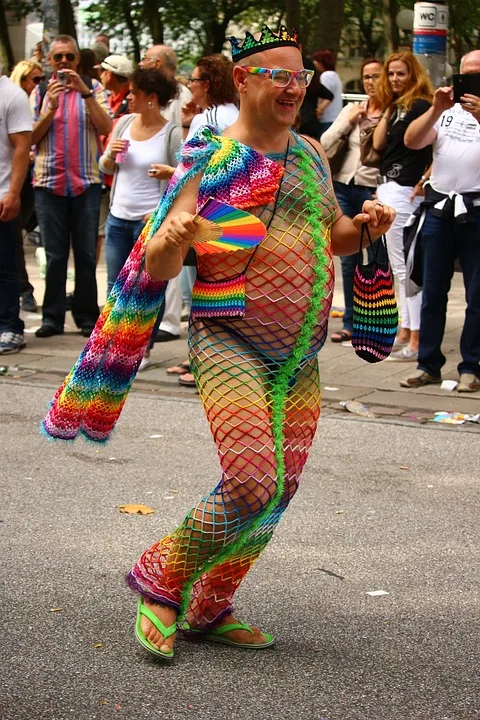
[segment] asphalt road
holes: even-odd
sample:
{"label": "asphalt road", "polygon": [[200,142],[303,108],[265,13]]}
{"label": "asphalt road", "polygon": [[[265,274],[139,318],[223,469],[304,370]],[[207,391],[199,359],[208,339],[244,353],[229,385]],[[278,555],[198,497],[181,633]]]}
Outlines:
{"label": "asphalt road", "polygon": [[[131,396],[112,441],[105,448],[79,441],[74,444],[47,442],[36,429],[54,390],[1,381],[0,551],[3,634],[0,646],[0,716],[2,720],[153,720],[291,720],[468,720],[480,717],[479,582],[479,437],[460,428],[414,426],[330,416],[323,418],[300,489],[274,539],[237,594],[237,615],[277,635],[276,647],[258,653],[178,640],[175,664],[168,668],[153,661],[137,646],[133,634],[135,599],[123,582],[125,573],[144,549],[175,526],[194,502],[218,481],[219,473],[215,450],[197,398],[185,401]],[[146,516],[120,514],[118,506],[132,501],[155,507],[155,514]],[[366,593],[383,589],[388,595],[373,597]]]}

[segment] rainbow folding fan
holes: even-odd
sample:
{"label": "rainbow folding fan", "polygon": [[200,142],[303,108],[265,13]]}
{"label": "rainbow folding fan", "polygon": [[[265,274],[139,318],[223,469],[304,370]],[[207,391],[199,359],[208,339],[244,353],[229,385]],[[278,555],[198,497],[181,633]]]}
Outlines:
{"label": "rainbow folding fan", "polygon": [[254,249],[266,236],[266,227],[258,218],[247,212],[235,208],[225,203],[209,198],[196,215],[195,219],[198,229],[196,238],[194,242],[195,250],[200,254],[207,254]]}

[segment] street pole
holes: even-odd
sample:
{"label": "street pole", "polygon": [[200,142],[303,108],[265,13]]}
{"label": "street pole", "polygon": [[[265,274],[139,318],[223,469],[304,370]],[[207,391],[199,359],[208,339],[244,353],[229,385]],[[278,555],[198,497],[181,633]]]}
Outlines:
{"label": "street pole", "polygon": [[427,71],[435,87],[447,85],[446,72],[446,57],[448,22],[448,6],[441,0],[434,2],[416,2],[414,6],[413,52]]}

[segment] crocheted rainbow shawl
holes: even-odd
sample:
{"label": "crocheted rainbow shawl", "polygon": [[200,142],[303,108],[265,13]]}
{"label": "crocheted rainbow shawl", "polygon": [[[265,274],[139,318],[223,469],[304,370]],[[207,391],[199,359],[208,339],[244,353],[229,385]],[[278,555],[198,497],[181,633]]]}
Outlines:
{"label": "crocheted rainbow shawl", "polygon": [[203,171],[203,177],[199,187],[198,206],[202,205],[210,196],[241,209],[265,205],[272,201],[278,188],[283,169],[276,163],[235,140],[215,135],[211,128],[203,127],[181,150],[179,164],[161,201],[139,237],[118,277],[92,333],[75,365],[53,398],[51,409],[42,422],[43,429],[49,437],[72,441],[80,434],[93,441],[104,442],[108,439],[120,414],[148,344],[158,311],[164,297],[167,281],[153,281],[145,269],[145,250],[149,240],[159,228],[184,185],[193,177]]}

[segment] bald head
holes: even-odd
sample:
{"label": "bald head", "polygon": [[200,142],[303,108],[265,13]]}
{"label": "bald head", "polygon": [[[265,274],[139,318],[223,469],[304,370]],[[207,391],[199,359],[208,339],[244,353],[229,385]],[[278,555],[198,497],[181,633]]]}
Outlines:
{"label": "bald head", "polygon": [[462,74],[467,74],[480,73],[480,50],[475,50],[470,52],[463,56],[460,66],[460,70]]}
{"label": "bald head", "polygon": [[177,70],[177,60],[176,55],[172,48],[166,45],[155,45],[147,51],[146,56],[154,59],[157,61],[156,66],[164,72],[168,77],[173,78]]}

